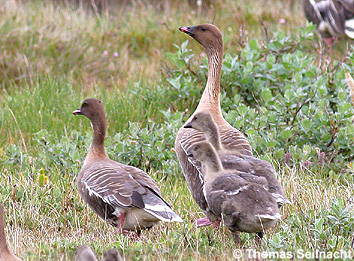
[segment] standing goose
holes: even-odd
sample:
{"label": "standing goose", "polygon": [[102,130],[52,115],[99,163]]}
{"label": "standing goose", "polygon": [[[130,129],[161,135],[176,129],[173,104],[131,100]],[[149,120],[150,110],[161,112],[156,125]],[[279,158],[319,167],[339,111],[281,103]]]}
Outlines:
{"label": "standing goose", "polygon": [[255,157],[232,152],[224,148],[220,141],[219,132],[215,123],[211,116],[208,112],[199,112],[183,126],[186,128],[192,128],[204,133],[207,139],[215,149],[219,155],[223,166],[226,169],[231,169],[248,173],[259,178],[265,178],[267,183],[266,185],[268,190],[276,199],[279,205],[291,202],[285,198],[283,190],[276,177],[276,171],[270,163],[264,160],[261,160]]}
{"label": "standing goose", "polygon": [[20,259],[13,254],[12,253],[9,248],[7,242],[5,232],[4,212],[4,209],[2,205],[0,205],[0,261],[18,261],[22,260]]}
{"label": "standing goose", "polygon": [[241,176],[242,172],[231,170],[225,170],[215,150],[211,144],[207,142],[200,142],[192,145],[188,150],[188,156],[202,163],[204,185],[202,190],[208,204],[207,215],[210,220],[213,221],[222,219],[224,225],[228,227],[233,234],[236,242],[240,242],[238,232],[256,233],[261,239],[264,231],[274,226],[280,217],[279,210],[275,198],[262,185],[250,182]]}
{"label": "standing goose", "polygon": [[[250,145],[242,133],[238,130],[232,127],[222,116],[220,102],[220,81],[223,56],[223,42],[221,32],[215,25],[209,24],[197,25],[199,26],[183,27],[179,28],[179,30],[191,36],[203,46],[208,57],[208,76],[207,83],[199,103],[195,111],[190,117],[191,120],[196,113],[204,111],[210,113],[218,127],[221,141],[224,147],[229,150],[236,151],[242,154],[252,156],[252,151]],[[189,161],[186,152],[190,146],[197,142],[205,140],[203,133],[193,129],[187,129],[182,126],[179,130],[175,142],[175,150],[185,178],[194,199],[204,212],[207,208],[207,204],[202,191],[202,181],[199,176],[197,168],[193,163]],[[202,222],[203,218],[196,222]]]}
{"label": "standing goose", "polygon": [[114,226],[118,226],[119,230],[124,233],[131,231],[135,231],[140,233],[141,229],[149,228],[160,221],[173,222],[171,221],[182,222],[182,219],[171,209],[169,204],[162,198],[158,186],[150,176],[140,169],[117,162],[108,158],[104,148],[104,142],[106,130],[106,123],[103,105],[99,100],[91,98],[83,101],[81,108],[73,112],[74,115],[83,115],[91,120],[93,131],[93,140],[80,172],[77,178],[77,183],[80,194],[82,198],[100,217]]}

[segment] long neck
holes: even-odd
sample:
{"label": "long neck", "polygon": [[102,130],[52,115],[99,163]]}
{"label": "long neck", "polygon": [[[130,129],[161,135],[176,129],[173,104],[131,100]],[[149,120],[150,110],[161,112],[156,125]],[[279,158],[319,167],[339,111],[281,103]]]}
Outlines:
{"label": "long neck", "polygon": [[214,149],[208,156],[208,159],[202,163],[205,175],[204,178],[205,182],[209,182],[215,179],[219,174],[219,173],[223,171],[223,167],[221,162]]}
{"label": "long neck", "polygon": [[92,119],[91,118],[91,122],[93,130],[93,140],[88,153],[86,157],[85,162],[93,158],[106,158],[107,156],[105,152],[104,146],[104,142],[106,130],[106,121],[104,115],[100,116],[102,117],[96,117]]}
{"label": "long neck", "polygon": [[209,125],[209,130],[205,132],[207,139],[210,143],[214,147],[217,152],[221,151],[222,147],[220,140],[219,133],[219,132],[217,128],[216,124],[212,123],[210,124]]}
{"label": "long neck", "polygon": [[208,76],[207,83],[205,88],[198,106],[197,110],[209,109],[211,113],[215,115],[217,114],[221,115],[220,100],[220,83],[221,71],[223,55],[223,51],[222,44],[219,48],[211,47],[206,50],[208,58]]}

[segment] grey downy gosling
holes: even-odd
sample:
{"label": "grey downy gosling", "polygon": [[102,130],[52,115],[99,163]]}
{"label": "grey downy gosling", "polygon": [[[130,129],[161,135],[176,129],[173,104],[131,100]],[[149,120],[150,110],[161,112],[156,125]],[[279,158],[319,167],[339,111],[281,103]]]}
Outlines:
{"label": "grey downy gosling", "polygon": [[156,183],[148,174],[138,168],[120,163],[109,159],[105,151],[104,143],[106,132],[106,121],[104,109],[102,102],[94,98],[90,98],[83,101],[81,107],[73,112],[74,115],[82,115],[88,118],[91,122],[93,130],[93,140],[77,179],[77,184],[80,196],[98,216],[112,225],[117,227],[121,233],[127,234],[131,231],[136,232],[139,236],[142,229],[150,228],[160,221],[171,222],[183,222],[181,218],[173,211],[168,203],[164,200]]}
{"label": "grey downy gosling", "polygon": [[265,182],[264,179],[266,180],[266,186],[267,188],[277,200],[279,206],[290,202],[285,196],[281,185],[277,179],[276,171],[270,163],[264,160],[261,160],[253,156],[244,155],[226,149],[220,141],[220,137],[218,127],[210,114],[206,112],[200,112],[195,114],[193,118],[188,121],[184,126],[186,128],[192,128],[202,132],[205,134],[207,140],[210,142],[217,152],[221,160],[223,167],[228,170],[231,169],[240,171],[249,174],[249,181],[255,182],[261,184]]}
{"label": "grey downy gosling", "polygon": [[[83,245],[78,248],[76,254],[75,261],[97,261],[96,255],[95,254],[91,248],[89,246]],[[110,249],[104,253],[104,257],[100,260],[105,261],[122,261],[124,260],[118,251],[119,250],[114,249]]]}
{"label": "grey downy gosling", "polygon": [[206,199],[208,206],[207,214],[209,219],[213,221],[220,218],[223,222],[223,224],[233,233],[236,244],[240,241],[238,232],[257,233],[257,237],[262,237],[264,231],[276,225],[277,221],[281,218],[276,200],[263,186],[246,180],[239,175],[237,171],[229,171],[224,169],[216,151],[210,143],[206,142],[200,142],[192,146],[188,151],[188,156],[192,157],[201,162],[203,171],[204,179],[203,193]]}

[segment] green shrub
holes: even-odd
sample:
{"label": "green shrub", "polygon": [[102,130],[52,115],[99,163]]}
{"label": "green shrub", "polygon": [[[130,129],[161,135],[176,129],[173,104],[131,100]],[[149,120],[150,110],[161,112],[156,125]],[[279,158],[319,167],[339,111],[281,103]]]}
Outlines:
{"label": "green shrub", "polygon": [[[352,70],[352,59],[348,59],[346,64],[341,64],[336,61],[332,61],[327,71],[320,70],[317,66],[316,56],[310,54],[294,46],[299,46],[299,42],[312,39],[312,35],[307,29],[303,30],[298,39],[288,38],[281,34],[262,46],[253,39],[238,55],[226,54],[223,65],[222,86],[222,106],[226,120],[246,134],[256,154],[265,155],[278,161],[284,161],[288,164],[299,163],[313,167],[328,165],[337,170],[347,171],[347,165],[353,157],[354,143],[354,131],[352,127],[353,109],[350,101],[349,90],[344,80],[344,74],[346,70]],[[184,42],[175,54],[168,56],[177,69],[167,81],[173,83],[182,81],[181,76],[185,79],[194,78],[193,84],[197,85],[196,81],[205,82],[206,68],[206,60],[196,66],[190,51]],[[186,95],[195,106],[198,101]],[[190,115],[189,111],[186,116]]]}

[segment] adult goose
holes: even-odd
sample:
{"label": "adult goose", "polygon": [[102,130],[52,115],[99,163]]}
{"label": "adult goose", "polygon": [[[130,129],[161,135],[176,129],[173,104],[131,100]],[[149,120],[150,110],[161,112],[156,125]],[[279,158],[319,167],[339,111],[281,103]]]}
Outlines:
{"label": "adult goose", "polygon": [[307,20],[313,23],[317,26],[318,31],[324,41],[327,45],[331,46],[337,37],[344,35],[346,35],[350,38],[354,39],[354,0],[325,0],[317,2],[313,0],[303,0],[303,6],[304,12]]}
{"label": "adult goose", "polygon": [[111,160],[107,155],[104,148],[104,142],[106,130],[106,122],[104,108],[102,102],[94,98],[90,98],[83,101],[80,109],[74,111],[73,115],[83,115],[90,119],[93,130],[93,140],[77,179],[77,184],[81,197],[91,208],[95,212],[103,219],[113,225],[118,227],[121,232],[126,233],[133,231],[140,233],[141,229],[150,228],[159,221],[173,222],[171,221],[182,222],[182,219],[173,211],[168,203],[162,198],[158,186],[150,176],[140,169]]}
{"label": "adult goose", "polygon": [[0,207],[0,261],[18,261],[22,260],[20,259],[11,252],[8,246],[5,233],[4,211],[4,208],[1,204]]}
{"label": "adult goose", "polygon": [[219,131],[216,124],[211,116],[208,112],[199,112],[194,114],[193,118],[188,121],[184,126],[184,128],[192,128],[204,133],[207,140],[214,147],[218,154],[224,168],[228,170],[235,170],[250,174],[254,180],[259,180],[266,179],[266,186],[269,191],[277,201],[280,206],[286,203],[291,203],[284,195],[282,187],[276,177],[276,172],[272,165],[268,162],[249,155],[243,155],[239,153],[235,153],[224,148],[223,144],[220,142]]}
{"label": "adult goose", "polygon": [[[190,117],[191,120],[197,112],[205,111],[210,113],[218,127],[221,141],[224,147],[230,150],[238,152],[244,155],[252,156],[252,151],[248,142],[242,133],[238,130],[234,128],[223,118],[220,103],[220,81],[223,56],[223,39],[220,31],[215,25],[209,24],[187,27],[180,27],[179,30],[189,35],[202,45],[208,57],[208,76],[206,86],[199,103],[195,111]],[[203,133],[193,129],[187,129],[182,126],[179,130],[175,142],[175,150],[185,178],[192,195],[194,199],[204,212],[207,208],[207,203],[202,191],[202,181],[199,176],[197,167],[193,163],[189,161],[186,152],[190,146],[197,142],[205,140]]]}
{"label": "adult goose", "polygon": [[267,189],[263,186],[254,182],[250,182],[246,177],[251,175],[236,170],[225,170],[215,150],[211,144],[207,142],[200,142],[192,145],[187,152],[189,156],[202,163],[202,173],[204,182],[203,193],[208,204],[207,215],[211,221],[222,220],[224,225],[234,234],[235,241],[239,243],[239,237],[238,232],[256,233],[261,239],[263,236],[263,232],[268,229],[274,226],[280,218],[279,210],[275,199]]}

